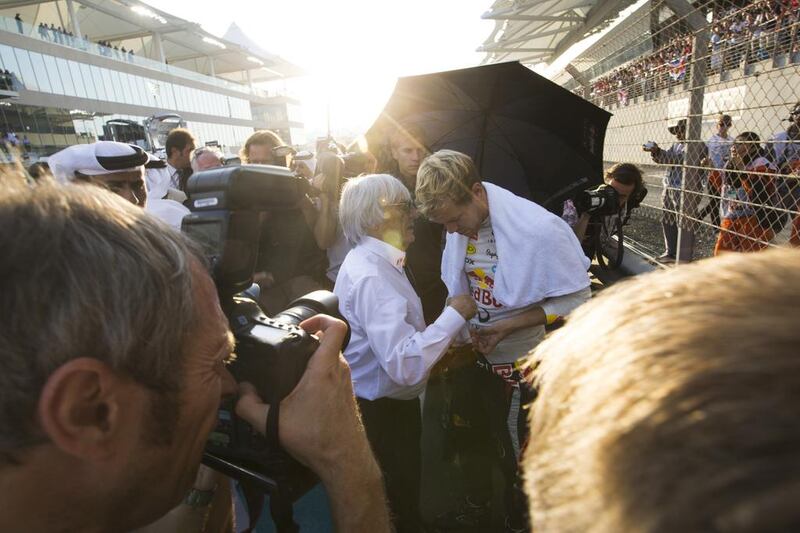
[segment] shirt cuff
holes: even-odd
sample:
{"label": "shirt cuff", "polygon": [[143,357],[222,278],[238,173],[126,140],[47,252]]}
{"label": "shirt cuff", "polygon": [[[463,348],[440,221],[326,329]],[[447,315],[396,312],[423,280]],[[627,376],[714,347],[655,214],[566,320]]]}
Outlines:
{"label": "shirt cuff", "polygon": [[462,315],[451,306],[446,306],[441,315],[433,322],[444,331],[445,331],[448,336],[453,337],[464,327],[467,322]]}

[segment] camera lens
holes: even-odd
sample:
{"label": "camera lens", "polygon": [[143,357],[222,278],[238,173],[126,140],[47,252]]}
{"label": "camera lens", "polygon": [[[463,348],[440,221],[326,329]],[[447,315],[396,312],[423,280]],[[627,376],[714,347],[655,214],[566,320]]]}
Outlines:
{"label": "camera lens", "polygon": [[[338,305],[339,307],[338,297],[330,291],[321,290],[310,293],[292,302],[288,308],[274,316],[273,320],[286,324],[293,325],[298,325],[303,321],[318,314],[324,314],[338,318],[346,322],[339,312]],[[349,324],[347,334],[343,343],[343,348],[348,344],[350,335]]]}

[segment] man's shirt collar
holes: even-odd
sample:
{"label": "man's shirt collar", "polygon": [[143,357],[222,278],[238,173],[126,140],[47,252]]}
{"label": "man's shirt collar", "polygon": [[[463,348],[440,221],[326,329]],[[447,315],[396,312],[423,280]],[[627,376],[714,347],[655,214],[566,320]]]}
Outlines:
{"label": "man's shirt collar", "polygon": [[388,243],[373,237],[365,236],[362,239],[360,244],[369,251],[383,258],[397,270],[403,272],[405,262],[406,252],[395,247]]}

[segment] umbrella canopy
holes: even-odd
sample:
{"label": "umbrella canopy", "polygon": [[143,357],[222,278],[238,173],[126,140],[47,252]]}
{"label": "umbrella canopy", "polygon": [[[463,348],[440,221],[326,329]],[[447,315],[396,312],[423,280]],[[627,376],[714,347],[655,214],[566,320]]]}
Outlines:
{"label": "umbrella canopy", "polygon": [[401,78],[381,115],[366,134],[370,150],[380,160],[388,151],[388,137],[399,127],[421,129],[424,136],[420,141],[431,151],[447,148],[463,152],[473,158],[483,179],[551,208],[573,190],[602,182],[604,137],[610,114],[516,62],[510,62]]}

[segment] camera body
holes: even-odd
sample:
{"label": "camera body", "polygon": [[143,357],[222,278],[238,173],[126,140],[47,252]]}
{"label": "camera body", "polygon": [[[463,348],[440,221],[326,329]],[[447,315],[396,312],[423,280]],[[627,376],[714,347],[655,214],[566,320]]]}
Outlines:
{"label": "camera body", "polygon": [[[218,168],[195,173],[187,183],[191,214],[184,218],[181,230],[203,246],[222,306],[236,340],[236,360],[228,367],[236,380],[251,382],[267,404],[275,405],[293,390],[304,373],[308,360],[318,347],[317,339],[298,326],[301,321],[320,313],[338,316],[338,298],[328,291],[316,291],[292,303],[288,309],[271,318],[262,311],[252,290],[263,213],[268,212],[275,217],[296,208],[310,187],[306,179],[297,177],[288,168],[263,165],[245,165]],[[233,402],[224,402],[219,412],[218,424],[208,439],[204,463],[234,478],[249,481],[265,491],[275,492],[290,500],[295,499],[316,483],[316,476],[281,449],[276,435],[272,439],[264,437],[235,415]]]}
{"label": "camera body", "polygon": [[576,196],[573,202],[579,214],[586,213],[599,216],[610,216],[618,214],[621,208],[619,202],[619,194],[613,187],[607,184],[602,184],[594,189],[582,191]]}

